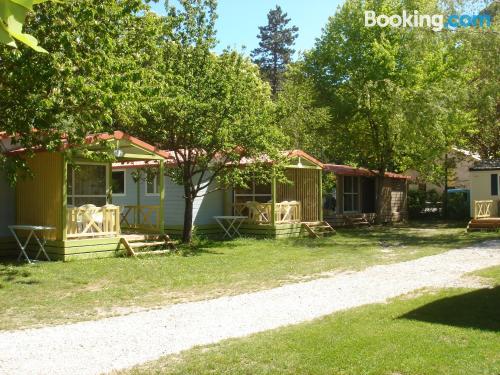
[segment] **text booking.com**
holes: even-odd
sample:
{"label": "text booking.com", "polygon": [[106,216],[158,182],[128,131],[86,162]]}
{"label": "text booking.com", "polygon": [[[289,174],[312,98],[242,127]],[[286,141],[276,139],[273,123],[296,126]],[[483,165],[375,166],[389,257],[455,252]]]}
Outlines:
{"label": "text booking.com", "polygon": [[473,15],[463,14],[461,15],[453,14],[447,17],[441,14],[435,14],[431,15],[425,14],[421,14],[416,10],[412,12],[403,11],[401,15],[397,14],[389,15],[383,14],[377,15],[375,11],[365,11],[365,27],[372,27],[376,26],[383,27],[408,27],[412,28],[421,27],[425,27],[430,28],[435,31],[440,31],[444,29],[452,29],[470,27],[480,27],[482,28],[491,26],[491,19],[490,15],[484,14]]}

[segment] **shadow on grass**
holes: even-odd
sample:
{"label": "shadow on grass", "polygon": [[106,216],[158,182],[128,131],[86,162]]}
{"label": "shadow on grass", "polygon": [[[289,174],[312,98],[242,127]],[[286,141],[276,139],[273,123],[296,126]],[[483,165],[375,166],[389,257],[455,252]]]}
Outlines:
{"label": "shadow on grass", "polygon": [[197,256],[205,254],[214,255],[221,255],[225,254],[220,250],[232,249],[240,245],[236,240],[225,240],[225,241],[214,239],[196,239],[190,244],[179,244],[177,254],[188,257],[189,256]]}
{"label": "shadow on grass", "polygon": [[[389,247],[399,247],[404,246],[423,247],[432,246],[440,248],[459,247],[464,247],[474,243],[478,242],[478,238],[468,237],[461,237],[454,232],[445,233],[437,231],[434,233],[428,233],[417,231],[412,231],[413,228],[385,226],[359,229],[357,228],[341,228],[337,229],[337,235],[326,238],[315,239],[307,238],[299,238],[289,239],[290,243],[297,246],[316,248],[321,247],[342,246],[355,246],[378,245],[384,248]],[[422,228],[425,229],[437,229],[435,228]]]}
{"label": "shadow on grass", "polygon": [[425,305],[399,317],[399,319],[405,319],[446,325],[467,328],[471,328],[488,331],[500,332],[500,285],[493,288],[486,288],[455,296],[444,298]]}
{"label": "shadow on grass", "polygon": [[23,267],[19,267],[20,263],[16,263],[9,261],[0,261],[0,288],[4,287],[8,284],[23,284],[30,285],[39,283],[39,281],[30,278],[32,275],[30,271]]}

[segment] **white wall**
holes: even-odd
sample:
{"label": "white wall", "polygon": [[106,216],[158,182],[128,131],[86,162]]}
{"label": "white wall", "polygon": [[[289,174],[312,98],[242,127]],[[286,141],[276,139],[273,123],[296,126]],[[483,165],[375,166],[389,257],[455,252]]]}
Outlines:
{"label": "white wall", "polygon": [[[197,198],[195,200],[193,210],[193,224],[198,225],[215,224],[214,216],[223,215],[223,192],[219,190]],[[169,177],[165,177],[165,225],[170,226],[183,225],[184,211],[184,198],[183,187],[174,183]],[[113,204],[118,205],[136,205],[137,185],[133,180],[132,175],[134,169],[128,168],[123,170],[125,170],[126,178],[126,196],[113,195]],[[159,205],[159,195],[153,196],[145,194],[146,190],[146,182],[140,182],[140,202],[144,205]],[[114,169],[115,171],[120,169]]]}
{"label": "white wall", "polygon": [[491,175],[495,174],[500,177],[500,170],[495,171],[471,171],[471,216],[475,215],[474,214],[474,201],[479,200],[493,200],[495,201],[492,208],[492,216],[499,216],[499,212],[498,208],[500,197],[500,195],[492,196],[491,193]]}
{"label": "white wall", "polygon": [[9,186],[6,180],[4,175],[0,171],[0,195],[1,199],[0,204],[0,237],[6,236],[10,236],[10,233],[7,227],[9,225],[15,224],[15,190]]}

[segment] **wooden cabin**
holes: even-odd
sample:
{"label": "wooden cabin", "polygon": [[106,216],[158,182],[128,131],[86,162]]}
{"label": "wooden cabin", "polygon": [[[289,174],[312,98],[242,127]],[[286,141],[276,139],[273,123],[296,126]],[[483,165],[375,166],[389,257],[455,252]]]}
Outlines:
{"label": "wooden cabin", "polygon": [[471,174],[470,192],[471,214],[472,218],[467,227],[468,231],[485,230],[500,230],[500,159],[494,159],[492,160],[485,160],[478,162],[470,168]]}
{"label": "wooden cabin", "polygon": [[[280,183],[275,180],[261,186],[252,182],[248,189],[216,189],[215,183],[206,187],[195,200],[193,207],[193,225],[198,235],[220,237],[225,233],[215,220],[214,216],[248,216],[239,231],[242,235],[256,237],[281,237],[305,235],[314,235],[307,230],[316,231],[321,229],[322,217],[321,179],[322,163],[302,151],[297,150],[286,153],[290,161],[285,173],[290,183]],[[158,184],[157,177],[152,181],[134,179],[138,171],[145,168],[158,168],[157,162],[128,162],[113,163],[113,178],[116,186],[121,186],[118,192],[115,188],[113,202],[123,208],[135,205],[149,206],[155,198],[155,188]],[[183,187],[174,183],[170,177],[164,175],[164,184],[166,188],[164,209],[165,231],[168,235],[180,236],[183,228],[184,208]],[[165,168],[175,168],[176,164],[167,160]],[[252,161],[242,161],[244,165]]]}
{"label": "wooden cabin", "polygon": [[248,236],[276,238],[309,235],[314,237],[325,232],[331,232],[331,227],[323,222],[322,197],[322,176],[323,164],[308,154],[300,150],[294,150],[285,153],[289,160],[285,172],[288,182],[279,182],[273,179],[266,184],[259,184],[253,183],[246,189],[237,188],[226,190],[224,196],[224,211],[226,215],[248,216],[240,228],[241,233]]}
{"label": "wooden cabin", "polygon": [[[113,193],[113,203],[121,207],[124,214],[128,211],[128,207],[139,206],[147,207],[151,206],[156,207],[158,203],[160,179],[158,171],[159,165],[157,161],[137,162],[125,161],[114,163],[112,167]],[[217,190],[214,182],[203,189],[193,203],[193,225],[196,229],[196,234],[210,236],[217,236],[221,235],[221,229],[214,220],[214,216],[224,215],[224,190]],[[177,184],[168,176],[163,176],[165,189],[164,218],[164,228],[166,233],[172,236],[181,236],[183,227],[185,203],[183,186]],[[165,161],[165,168],[177,168],[175,161],[170,158]],[[146,179],[145,170],[154,170],[152,179]],[[126,225],[134,222],[134,215],[129,212]],[[139,171],[143,171],[143,178],[137,179]],[[211,176],[207,175],[206,180]]]}
{"label": "wooden cabin", "polygon": [[408,217],[407,200],[407,195],[409,176],[388,172],[384,176],[382,187],[378,182],[377,176],[378,172],[364,168],[358,168],[344,165],[332,164],[324,164],[325,173],[333,173],[337,188],[330,195],[325,197],[324,212],[325,220],[333,226],[344,226],[362,224],[369,224],[375,221],[378,193],[379,189],[383,189],[383,196],[382,223],[389,223],[405,221]]}
{"label": "wooden cabin", "polygon": [[[0,186],[15,197],[15,217],[2,210],[2,234],[6,234],[4,226],[10,224],[49,226],[56,228],[45,235],[47,242],[46,249],[51,259],[65,260],[71,258],[80,257],[113,255],[120,247],[122,235],[122,228],[127,220],[118,206],[113,204],[112,169],[112,162],[98,162],[87,159],[78,150],[71,149],[72,159],[68,159],[69,146],[57,153],[37,149],[34,156],[27,160],[33,177],[19,177],[15,190]],[[154,147],[138,139],[117,131],[112,134],[104,134],[88,138],[92,151],[113,152],[118,161],[155,161],[163,172],[165,155]],[[136,231],[163,233],[164,224],[163,210],[165,193],[164,185],[159,183],[157,202],[146,207],[137,206],[126,207],[130,215],[128,219]],[[17,251],[8,237],[3,248]],[[23,155],[24,149],[11,149],[6,153]],[[108,147],[104,148],[100,142],[108,142],[113,144],[112,150]]]}

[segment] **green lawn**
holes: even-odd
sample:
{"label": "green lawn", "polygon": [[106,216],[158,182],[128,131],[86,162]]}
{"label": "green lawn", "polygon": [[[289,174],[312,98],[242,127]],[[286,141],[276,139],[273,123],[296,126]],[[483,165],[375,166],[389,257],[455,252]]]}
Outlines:
{"label": "green lawn", "polygon": [[463,228],[440,227],[434,230],[421,225],[413,228],[380,228],[369,230],[343,230],[332,238],[316,240],[308,239],[268,240],[241,239],[228,242],[206,242],[184,255],[155,256],[139,259],[117,258],[82,260],[64,263],[58,262],[23,265],[0,262],[0,330],[92,319],[127,313],[138,309],[274,287],[279,285],[312,277],[321,277],[322,272],[351,269],[361,269],[370,265],[402,261],[445,251],[451,248],[466,246],[484,239],[499,238],[498,233],[484,233],[466,234]]}
{"label": "green lawn", "polygon": [[392,300],[389,304],[370,305],[339,313],[312,322],[257,334],[247,338],[227,340],[215,345],[193,349],[174,356],[168,356],[120,373],[125,375],[150,374],[250,374],[254,375],[267,374],[329,374],[438,375],[500,375],[500,266],[478,274],[490,278],[489,282],[497,287],[476,290],[454,289],[432,291],[418,297],[409,296]]}

